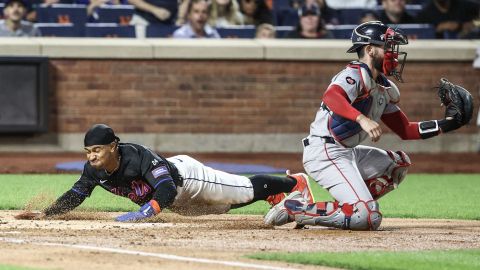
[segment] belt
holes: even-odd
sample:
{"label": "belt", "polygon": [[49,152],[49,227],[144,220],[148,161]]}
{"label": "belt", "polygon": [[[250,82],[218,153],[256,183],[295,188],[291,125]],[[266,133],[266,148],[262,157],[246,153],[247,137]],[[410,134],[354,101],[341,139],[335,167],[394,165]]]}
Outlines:
{"label": "belt", "polygon": [[[335,140],[331,137],[317,137],[319,138],[325,143],[335,144]],[[309,138],[305,138],[302,140],[304,147],[311,145],[310,144]]]}

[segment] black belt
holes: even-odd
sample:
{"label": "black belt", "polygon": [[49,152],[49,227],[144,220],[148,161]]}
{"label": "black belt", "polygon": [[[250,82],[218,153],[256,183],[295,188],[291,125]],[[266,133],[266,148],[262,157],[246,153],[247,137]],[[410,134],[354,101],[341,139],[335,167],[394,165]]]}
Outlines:
{"label": "black belt", "polygon": [[[322,139],[321,140],[325,143],[335,144],[335,140],[331,137],[318,137]],[[310,144],[309,139],[304,137],[303,142],[304,147],[309,146]]]}

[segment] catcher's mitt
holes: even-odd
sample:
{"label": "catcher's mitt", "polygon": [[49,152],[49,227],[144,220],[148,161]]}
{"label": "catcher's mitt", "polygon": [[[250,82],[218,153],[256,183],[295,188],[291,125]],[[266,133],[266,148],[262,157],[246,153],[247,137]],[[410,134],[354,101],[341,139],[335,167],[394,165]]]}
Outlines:
{"label": "catcher's mitt", "polygon": [[471,119],[473,114],[473,100],[471,94],[467,90],[462,87],[458,85],[453,84],[446,79],[441,77],[439,88],[438,86],[438,95],[443,105],[446,106],[445,118],[448,120],[453,119],[460,125],[464,125],[468,123]]}

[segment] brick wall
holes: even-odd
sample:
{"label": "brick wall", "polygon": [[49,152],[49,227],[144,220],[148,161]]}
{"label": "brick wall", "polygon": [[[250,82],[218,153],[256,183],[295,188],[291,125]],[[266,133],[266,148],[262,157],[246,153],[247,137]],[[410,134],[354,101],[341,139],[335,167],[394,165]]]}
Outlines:
{"label": "brick wall", "polygon": [[[72,59],[66,60],[54,59],[50,63],[51,108],[50,131],[62,133],[82,133],[93,123],[101,122],[109,124],[118,132],[189,133],[307,133],[309,126],[321,101],[321,97],[331,78],[344,66],[346,62],[234,61],[142,60],[106,60]],[[443,113],[433,87],[440,78],[444,77],[469,89],[477,103],[480,84],[480,70],[473,70],[471,62],[407,62],[404,77],[407,83],[399,84],[402,93],[401,106],[411,120],[439,119]],[[471,133],[477,130],[472,126],[458,132]],[[474,113],[476,118],[477,106]]]}

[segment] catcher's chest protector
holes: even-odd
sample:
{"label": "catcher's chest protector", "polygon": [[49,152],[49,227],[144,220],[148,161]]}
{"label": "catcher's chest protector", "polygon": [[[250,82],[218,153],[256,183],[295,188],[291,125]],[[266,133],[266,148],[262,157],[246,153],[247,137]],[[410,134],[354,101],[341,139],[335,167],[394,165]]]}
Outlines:
{"label": "catcher's chest protector", "polygon": [[[352,106],[371,119],[378,122],[385,110],[388,104],[395,104],[399,102],[400,94],[398,89],[395,84],[382,75],[378,78],[378,82],[372,79],[371,74],[365,64],[358,62],[353,62],[342,71],[332,80],[332,84],[339,85],[347,94],[352,101]],[[328,122],[328,127],[333,136],[344,145],[348,147],[353,147],[361,143],[364,139],[368,137],[367,133],[363,131],[358,123],[346,119],[334,113],[332,113]]]}

